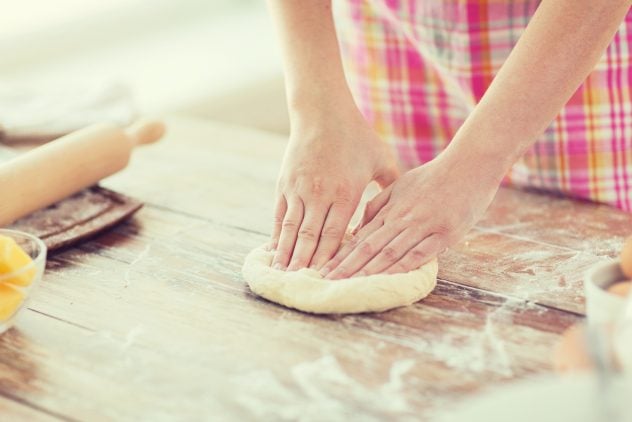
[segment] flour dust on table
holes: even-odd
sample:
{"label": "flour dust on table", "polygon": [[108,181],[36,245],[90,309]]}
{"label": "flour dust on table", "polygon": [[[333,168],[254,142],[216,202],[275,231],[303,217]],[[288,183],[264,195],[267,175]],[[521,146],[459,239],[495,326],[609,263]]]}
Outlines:
{"label": "flour dust on table", "polygon": [[270,268],[274,253],[262,246],[250,252],[246,258],[242,270],[243,276],[254,293],[266,299],[279,304],[306,312],[321,314],[345,314],[383,311],[412,304],[427,296],[435,288],[438,265],[436,259],[408,273],[391,274],[380,274],[336,280],[325,280],[317,270],[306,268],[295,271],[284,271]]}

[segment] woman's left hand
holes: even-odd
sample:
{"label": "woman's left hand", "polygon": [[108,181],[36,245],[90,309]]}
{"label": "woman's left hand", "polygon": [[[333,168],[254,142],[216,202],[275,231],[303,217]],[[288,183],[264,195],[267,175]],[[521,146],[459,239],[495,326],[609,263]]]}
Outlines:
{"label": "woman's left hand", "polygon": [[480,218],[491,202],[503,177],[497,173],[490,176],[490,168],[481,163],[474,163],[463,158],[455,162],[441,156],[422,166],[409,171],[380,193],[366,205],[363,218],[354,231],[354,235],[320,271],[328,279],[337,279],[381,273],[399,273],[411,271],[430,261],[449,246],[459,241]]}

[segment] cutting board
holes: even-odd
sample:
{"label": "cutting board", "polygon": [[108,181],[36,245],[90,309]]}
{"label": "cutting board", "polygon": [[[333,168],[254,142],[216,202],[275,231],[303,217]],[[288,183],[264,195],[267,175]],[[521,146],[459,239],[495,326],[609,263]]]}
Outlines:
{"label": "cutting board", "polygon": [[[137,200],[107,189],[95,185],[78,193],[45,209],[40,210],[13,223],[9,228],[24,231],[40,237],[51,251],[72,245],[97,234],[109,228],[132,215],[142,207],[142,203]],[[9,148],[0,146],[0,163],[7,160],[16,155],[15,151]]]}

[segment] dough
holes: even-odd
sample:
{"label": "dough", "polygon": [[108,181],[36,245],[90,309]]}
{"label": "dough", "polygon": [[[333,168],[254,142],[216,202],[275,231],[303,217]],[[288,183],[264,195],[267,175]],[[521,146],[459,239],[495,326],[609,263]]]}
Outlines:
{"label": "dough", "polygon": [[316,270],[306,268],[290,272],[270,268],[274,253],[262,246],[249,253],[242,268],[242,273],[250,288],[254,293],[273,302],[292,308],[307,312],[321,314],[338,314],[372,312],[378,312],[412,304],[427,296],[435,287],[438,268],[436,260],[408,273],[394,274],[381,274],[337,280],[324,280]]}

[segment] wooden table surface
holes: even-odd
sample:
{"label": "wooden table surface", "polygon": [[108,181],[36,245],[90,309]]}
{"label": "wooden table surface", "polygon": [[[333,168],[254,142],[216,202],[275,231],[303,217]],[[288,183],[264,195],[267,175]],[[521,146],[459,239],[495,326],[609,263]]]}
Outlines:
{"label": "wooden table surface", "polygon": [[260,300],[249,291],[239,272],[245,253],[267,240],[275,179],[285,141],[281,136],[179,117],[169,119],[169,134],[163,142],[138,151],[130,168],[104,184],[148,203],[133,219],[88,242],[50,257],[44,280],[15,327],[0,337],[0,412],[3,420],[305,420],[428,420],[451,409],[458,400],[489,386],[550,370],[551,351],[563,330],[583,317],[582,273],[594,263],[615,256],[632,227],[632,217],[611,208],[503,188],[484,218],[460,244],[440,256],[439,283],[430,297],[412,306],[378,314],[321,317],[300,313]]}

